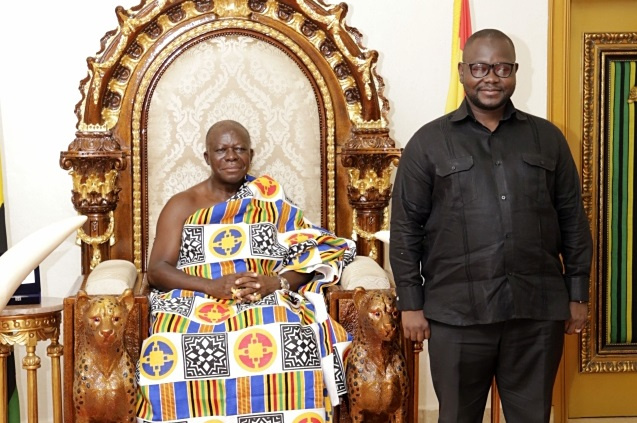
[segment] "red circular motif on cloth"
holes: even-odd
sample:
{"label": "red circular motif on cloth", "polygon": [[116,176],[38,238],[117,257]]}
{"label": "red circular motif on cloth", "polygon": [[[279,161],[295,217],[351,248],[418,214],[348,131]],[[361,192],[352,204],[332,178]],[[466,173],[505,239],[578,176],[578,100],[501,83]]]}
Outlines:
{"label": "red circular motif on cloth", "polygon": [[308,412],[310,413],[305,413],[301,415],[294,420],[294,423],[323,423],[325,422],[323,418],[317,414],[312,412]]}
{"label": "red circular motif on cloth", "polygon": [[277,349],[276,343],[272,335],[266,331],[258,329],[254,329],[246,332],[239,337],[235,345],[235,357],[240,366],[247,371],[254,372],[263,371],[272,365],[276,357]]}
{"label": "red circular motif on cloth", "polygon": [[224,321],[233,316],[233,309],[226,305],[214,302],[208,302],[200,305],[196,310],[196,314],[197,318],[203,321],[210,323],[216,323]]}
{"label": "red circular motif on cloth", "polygon": [[310,239],[311,239],[315,238],[315,234],[311,233],[296,233],[288,238],[291,244],[296,244],[304,242]]}
{"label": "red circular motif on cloth", "polygon": [[278,193],[279,187],[273,179],[267,176],[263,176],[254,181],[255,186],[258,188],[262,196],[266,198],[270,198],[274,196]]}

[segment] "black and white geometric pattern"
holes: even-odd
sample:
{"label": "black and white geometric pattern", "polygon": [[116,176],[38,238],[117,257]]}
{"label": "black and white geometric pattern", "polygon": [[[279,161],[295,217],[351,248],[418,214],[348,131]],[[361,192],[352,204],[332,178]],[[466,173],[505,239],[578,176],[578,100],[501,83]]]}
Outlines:
{"label": "black and white geometric pattern", "polygon": [[154,314],[161,312],[177,314],[186,317],[190,316],[194,303],[194,297],[183,297],[163,299],[156,295],[151,295],[151,309]]}
{"label": "black and white geometric pattern", "polygon": [[235,194],[228,199],[228,201],[233,200],[251,197],[254,197],[254,195],[250,189],[248,187],[248,182],[246,181],[239,189]]}
{"label": "black and white geometric pattern", "polygon": [[203,334],[183,335],[182,342],[184,361],[184,374],[186,379],[207,378],[230,376],[230,371],[228,359],[228,343],[227,334],[221,333],[216,334]]}
{"label": "black and white geometric pattern", "polygon": [[273,414],[267,414],[247,416],[239,416],[237,422],[240,423],[282,423],[284,422],[283,418],[283,414],[279,413],[275,413]]}
{"label": "black and white geometric pattern", "polygon": [[334,366],[335,380],[337,392],[339,396],[347,394],[347,389],[345,380],[344,367],[340,356],[335,346],[333,349],[334,362]]}
{"label": "black and white geometric pattern", "polygon": [[276,235],[277,233],[276,227],[270,223],[262,223],[250,225],[250,232],[251,252],[253,256],[263,256],[275,259],[282,259],[287,253],[287,249],[283,245],[279,243]]}
{"label": "black and white geometric pattern", "polygon": [[279,304],[278,297],[276,293],[272,293],[258,301],[251,303],[246,303],[236,304],[237,309],[237,313],[244,311],[244,310],[265,305],[272,306]]}
{"label": "black and white geometric pattern", "polygon": [[139,385],[141,373],[140,372],[140,365],[139,361],[138,361],[135,367],[135,379],[138,385]]}
{"label": "black and white geometric pattern", "polygon": [[203,240],[204,230],[202,226],[184,226],[182,234],[182,241],[177,266],[178,268],[182,268],[186,266],[205,262],[205,256]]}
{"label": "black and white geometric pattern", "polygon": [[352,247],[346,250],[345,250],[343,258],[343,265],[346,266],[351,263],[354,259],[356,255],[356,248],[357,247],[353,246]]}
{"label": "black and white geometric pattern", "polygon": [[308,250],[317,246],[316,240],[312,239],[308,239],[307,241],[300,242],[297,244],[291,244],[288,252],[288,256],[283,259],[283,266],[287,266],[294,258],[299,256]]}
{"label": "black and white geometric pattern", "polygon": [[281,335],[283,354],[283,370],[291,370],[305,368],[320,368],[320,355],[314,331],[309,327],[302,327],[298,325],[281,325]]}

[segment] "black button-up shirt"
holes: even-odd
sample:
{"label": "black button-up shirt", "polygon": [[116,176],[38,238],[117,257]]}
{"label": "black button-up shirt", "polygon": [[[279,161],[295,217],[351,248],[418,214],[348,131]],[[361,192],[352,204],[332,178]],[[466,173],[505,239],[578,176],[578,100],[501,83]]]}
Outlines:
{"label": "black button-up shirt", "polygon": [[568,301],[587,300],[592,252],[590,228],[583,208],[578,173],[567,143],[561,131],[547,120],[518,111],[509,101],[499,126],[492,132],[475,120],[465,100],[459,109],[427,124],[417,131],[405,147],[397,172],[393,193],[390,235],[390,260],[397,287],[398,305],[401,310],[424,310],[426,318],[454,325],[491,323],[516,318],[563,320],[570,318]]}

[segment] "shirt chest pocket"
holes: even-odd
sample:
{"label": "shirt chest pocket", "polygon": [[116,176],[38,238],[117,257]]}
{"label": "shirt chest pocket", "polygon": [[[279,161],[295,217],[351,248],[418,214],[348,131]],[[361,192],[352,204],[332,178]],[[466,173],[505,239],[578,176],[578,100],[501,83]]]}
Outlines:
{"label": "shirt chest pocket", "polygon": [[472,156],[465,156],[463,157],[453,158],[438,164],[436,167],[436,181],[433,192],[434,200],[442,203],[447,206],[457,206],[467,204],[477,198],[477,191],[475,187],[475,179],[472,174],[473,174],[474,161]]}
{"label": "shirt chest pocket", "polygon": [[534,201],[540,203],[552,202],[552,187],[556,165],[556,160],[537,154],[527,153],[522,155],[523,164],[521,173],[522,179],[522,190],[525,195]]}

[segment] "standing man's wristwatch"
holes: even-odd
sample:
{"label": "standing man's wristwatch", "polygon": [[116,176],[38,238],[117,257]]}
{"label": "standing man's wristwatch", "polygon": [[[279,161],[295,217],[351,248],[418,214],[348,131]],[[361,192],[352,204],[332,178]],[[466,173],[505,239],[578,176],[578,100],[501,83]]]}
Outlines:
{"label": "standing man's wristwatch", "polygon": [[284,277],[279,275],[277,276],[280,283],[280,286],[282,290],[290,290],[290,286],[289,281]]}

